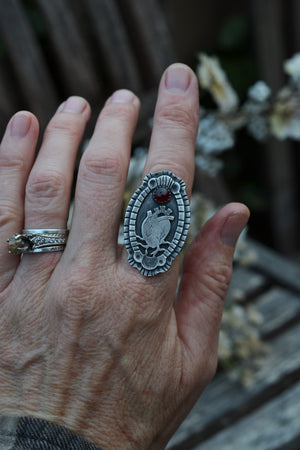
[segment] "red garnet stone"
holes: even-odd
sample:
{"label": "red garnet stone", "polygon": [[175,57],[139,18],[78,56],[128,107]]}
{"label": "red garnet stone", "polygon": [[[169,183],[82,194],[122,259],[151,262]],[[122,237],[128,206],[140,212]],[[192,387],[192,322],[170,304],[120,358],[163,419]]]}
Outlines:
{"label": "red garnet stone", "polygon": [[170,192],[167,188],[163,187],[158,187],[155,192],[154,195],[154,199],[159,203],[165,203],[170,200],[170,196],[171,196]]}

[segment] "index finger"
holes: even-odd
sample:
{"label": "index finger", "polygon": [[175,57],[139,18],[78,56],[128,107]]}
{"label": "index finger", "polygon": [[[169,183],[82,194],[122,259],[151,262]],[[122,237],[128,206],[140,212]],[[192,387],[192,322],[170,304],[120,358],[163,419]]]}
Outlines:
{"label": "index finger", "polygon": [[198,84],[197,79],[193,71],[187,66],[183,64],[173,64],[166,71],[161,80],[153,124],[153,129],[148,156],[145,167],[144,175],[150,172],[157,172],[161,170],[169,170],[185,181],[187,189],[187,194],[190,196],[192,188],[194,175],[194,160],[195,142],[199,121],[199,105]]}
{"label": "index finger", "polygon": [[[147,159],[143,175],[163,171],[171,172],[185,182],[187,195],[191,195],[194,176],[194,162],[195,142],[199,120],[199,107],[198,84],[195,74],[190,68],[182,64],[174,64],[166,70],[161,79],[153,124],[152,135]],[[153,210],[151,210],[151,197],[147,189],[151,190],[145,177],[144,184],[135,192],[126,214],[125,239],[130,264],[139,269],[143,275],[150,277],[162,272],[168,272],[167,278],[164,277],[164,287],[168,279],[168,290],[176,285],[179,261],[172,263],[183,244],[186,233],[186,224],[187,211],[181,214],[179,221],[179,210],[172,210],[168,199],[156,199],[157,203],[153,204]],[[162,254],[163,248],[159,245],[169,245],[167,252]],[[171,216],[163,218],[166,211],[172,212]],[[136,246],[135,236],[142,241]],[[160,210],[154,206],[164,202]],[[162,209],[169,205],[171,209]],[[162,195],[161,191],[158,195]]]}

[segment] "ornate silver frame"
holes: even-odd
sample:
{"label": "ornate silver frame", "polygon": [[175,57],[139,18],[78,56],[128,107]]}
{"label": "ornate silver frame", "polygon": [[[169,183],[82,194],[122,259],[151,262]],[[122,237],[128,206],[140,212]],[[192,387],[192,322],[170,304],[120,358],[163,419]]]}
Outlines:
{"label": "ornate silver frame", "polygon": [[[190,210],[188,198],[186,194],[184,181],[169,171],[164,170],[156,173],[149,173],[144,179],[141,186],[137,189],[131,198],[126,211],[124,222],[124,239],[126,248],[128,252],[128,260],[131,265],[139,270],[142,275],[150,277],[169,270],[174,259],[183,247],[188,232],[190,221]],[[155,193],[159,187],[168,191],[168,199],[163,202],[156,200]]]}

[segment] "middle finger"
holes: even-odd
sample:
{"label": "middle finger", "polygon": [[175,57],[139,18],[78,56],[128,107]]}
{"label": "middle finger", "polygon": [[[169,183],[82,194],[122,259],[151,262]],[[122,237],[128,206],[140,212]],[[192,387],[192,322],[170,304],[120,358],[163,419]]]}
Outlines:
{"label": "middle finger", "polygon": [[98,261],[102,265],[106,255],[111,262],[115,261],[117,254],[117,239],[124,192],[132,142],[132,138],[137,121],[140,103],[138,99],[132,92],[125,90],[120,90],[115,92],[105,105],[99,116],[94,132],[87,149],[85,151],[80,164],[77,181],[74,210],[69,241],[72,245],[68,245],[69,256],[73,257],[81,249],[85,252],[85,256],[89,255],[93,262]]}

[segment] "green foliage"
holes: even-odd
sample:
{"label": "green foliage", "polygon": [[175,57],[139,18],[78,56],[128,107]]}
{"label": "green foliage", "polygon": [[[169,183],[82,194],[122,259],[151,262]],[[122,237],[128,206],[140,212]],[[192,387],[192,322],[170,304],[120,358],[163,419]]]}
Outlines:
{"label": "green foliage", "polygon": [[247,17],[243,15],[233,15],[226,20],[223,24],[220,30],[218,38],[218,44],[221,50],[230,51],[244,51],[246,46],[247,46],[250,27]]}

